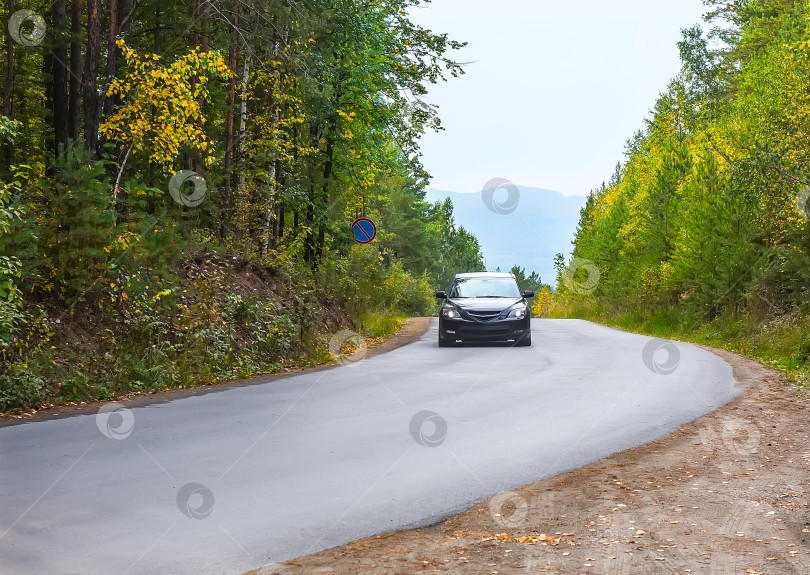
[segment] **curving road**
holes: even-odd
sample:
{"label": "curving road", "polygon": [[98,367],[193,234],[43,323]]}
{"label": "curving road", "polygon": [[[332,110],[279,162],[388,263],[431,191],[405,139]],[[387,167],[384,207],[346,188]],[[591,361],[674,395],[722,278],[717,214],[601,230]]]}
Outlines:
{"label": "curving road", "polygon": [[713,354],[691,345],[660,342],[577,320],[534,320],[532,348],[492,347],[437,348],[436,321],[420,341],[383,355],[337,368],[114,412],[27,423],[0,428],[0,572],[7,574],[236,574],[382,532],[433,523],[496,493],[576,468],[608,455],[665,436],[679,426],[715,409],[738,395],[729,366]]}

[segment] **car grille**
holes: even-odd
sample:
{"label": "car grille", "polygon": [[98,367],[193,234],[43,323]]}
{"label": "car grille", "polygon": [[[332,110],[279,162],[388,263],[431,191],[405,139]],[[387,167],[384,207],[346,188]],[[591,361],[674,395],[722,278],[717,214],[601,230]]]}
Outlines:
{"label": "car grille", "polygon": [[498,319],[502,312],[496,311],[466,311],[466,312],[470,319],[483,322],[486,322]]}

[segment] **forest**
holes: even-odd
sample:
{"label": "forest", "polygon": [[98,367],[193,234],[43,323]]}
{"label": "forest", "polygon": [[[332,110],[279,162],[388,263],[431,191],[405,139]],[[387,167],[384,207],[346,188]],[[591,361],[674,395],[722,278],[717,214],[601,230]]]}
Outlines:
{"label": "forest", "polygon": [[810,109],[810,18],[807,0],[705,0],[707,25],[684,29],[679,47],[683,68],[656,101],[643,127],[627,141],[625,154],[609,181],[589,194],[574,240],[573,260],[567,264],[557,257],[557,314],[589,318],[660,336],[677,337],[724,347],[761,358],[806,383],[810,382]]}
{"label": "forest", "polygon": [[[326,361],[329,336],[347,326],[372,339],[395,331],[399,317],[431,313],[435,302],[431,290],[445,287],[455,271],[484,269],[478,240],[454,221],[452,202],[427,204],[424,191],[429,177],[420,161],[419,138],[426,130],[442,130],[438,110],[425,99],[430,85],[464,73],[453,54],[465,44],[413,23],[410,14],[423,0],[55,0],[51,2],[6,0],[0,10],[6,31],[0,77],[2,87],[0,187],[0,412],[202,385]],[[371,218],[379,230],[374,243],[355,244],[351,224],[359,216]]]}

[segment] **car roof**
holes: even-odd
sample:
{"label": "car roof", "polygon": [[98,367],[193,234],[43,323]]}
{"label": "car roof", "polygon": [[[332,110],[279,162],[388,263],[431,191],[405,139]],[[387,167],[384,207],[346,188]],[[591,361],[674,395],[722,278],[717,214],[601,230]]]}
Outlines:
{"label": "car roof", "polygon": [[471,273],[460,273],[455,275],[455,279],[463,278],[461,279],[474,278],[510,278],[515,279],[514,274],[506,272],[473,272]]}

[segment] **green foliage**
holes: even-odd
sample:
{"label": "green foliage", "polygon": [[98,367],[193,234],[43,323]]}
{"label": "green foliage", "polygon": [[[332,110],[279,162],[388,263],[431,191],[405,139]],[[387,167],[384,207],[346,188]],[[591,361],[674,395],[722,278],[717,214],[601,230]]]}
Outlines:
{"label": "green foliage", "polygon": [[109,250],[118,236],[118,230],[112,227],[112,215],[109,209],[108,188],[105,184],[103,167],[99,162],[85,163],[86,154],[80,148],[70,147],[53,167],[53,175],[28,178],[19,190],[20,196],[27,204],[27,217],[7,246],[16,251],[26,263],[22,283],[27,291],[37,291],[43,297],[50,296],[72,304],[86,292],[107,269],[110,258]]}
{"label": "green foliage", "polygon": [[462,226],[456,226],[453,216],[453,203],[448,197],[444,202],[436,202],[431,209],[431,217],[434,228],[439,238],[440,250],[434,285],[444,288],[449,287],[456,273],[466,273],[486,270],[478,240]]}
{"label": "green foliage", "polygon": [[369,313],[364,317],[363,328],[363,332],[368,336],[374,338],[386,337],[395,334],[399,330],[403,323],[401,319],[388,314]]}
{"label": "green foliage", "polygon": [[520,266],[516,265],[511,268],[510,272],[515,276],[522,290],[527,290],[537,292],[539,292],[544,289],[550,289],[551,286],[542,282],[541,277],[537,273],[533,271],[527,276],[524,268]]}
{"label": "green foliage", "polygon": [[[19,286],[19,279],[22,275],[23,265],[19,257],[0,253],[0,375],[3,379],[3,397],[0,401],[13,404],[12,398],[17,398],[21,404],[32,404],[39,395],[41,387],[35,378],[29,378],[20,371],[26,357],[43,347],[50,337],[50,330],[42,308],[26,304]],[[12,192],[19,192],[24,178],[15,167],[10,170],[16,178],[7,184],[0,183],[0,246],[4,253],[11,242],[11,230],[24,217],[25,211],[18,203],[12,203]],[[15,136],[18,124],[0,116],[0,140]],[[19,382],[20,390],[13,390],[15,380]]]}
{"label": "green foliage", "polygon": [[[10,345],[12,333],[21,316],[20,309],[22,295],[17,285],[17,279],[21,274],[22,264],[18,257],[0,254],[0,346],[4,349]],[[18,206],[12,205],[12,191],[20,186],[20,181],[13,181],[8,184],[0,184],[0,240],[0,247],[4,244],[14,222],[22,218],[23,210]],[[19,123],[10,120],[4,116],[0,116],[0,142],[11,139],[17,134]]]}
{"label": "green foliage", "polygon": [[728,42],[724,49],[713,49],[698,27],[687,29],[679,46],[684,69],[657,101],[645,129],[628,142],[627,156],[610,182],[592,192],[582,212],[575,240],[574,256],[596,263],[602,273],[598,290],[587,296],[571,293],[564,284],[563,261],[554,262],[558,271],[556,313],[592,318],[659,336],[682,337],[709,344],[732,347],[807,378],[807,313],[810,308],[810,207],[801,205],[810,181],[810,76],[810,30],[807,1],[756,0],[748,2],[705,1],[713,8],[708,18],[722,20],[712,34]]}
{"label": "green foliage", "polygon": [[38,407],[47,397],[45,390],[46,384],[42,377],[30,371],[29,366],[23,363],[15,364],[13,369],[4,373],[0,373],[0,413],[21,408]]}
{"label": "green foliage", "polygon": [[[433,292],[457,272],[484,269],[478,239],[453,221],[452,203],[432,206],[424,200],[428,176],[421,163],[418,140],[425,131],[442,129],[436,108],[425,99],[430,85],[464,72],[451,55],[464,44],[416,25],[409,16],[421,0],[331,0],[293,4],[275,1],[238,3],[223,12],[205,4],[171,1],[132,5],[121,29],[101,5],[99,19],[87,19],[81,35],[53,59],[47,50],[24,49],[9,40],[0,77],[14,118],[0,117],[0,142],[5,162],[0,200],[0,410],[33,407],[44,402],[73,402],[203,384],[281,370],[288,364],[322,357],[323,339],[350,324],[374,337],[394,332],[403,316],[433,313]],[[206,194],[195,208],[171,195],[169,173],[192,170]],[[350,223],[362,214],[377,222],[379,237],[370,247],[355,246]],[[82,94],[68,99],[65,64],[82,62]],[[115,38],[117,49],[95,52],[94,38]],[[59,31],[47,21],[49,35]]]}
{"label": "green foliage", "polygon": [[355,323],[364,327],[366,318],[373,314],[391,313],[395,316],[404,315],[428,315],[436,304],[432,288],[425,275],[415,278],[403,268],[399,262],[386,265],[377,247],[372,245],[357,245],[352,248],[346,260],[336,260],[324,274],[324,279],[335,282],[337,287],[335,294]]}
{"label": "green foliage", "polygon": [[0,142],[9,141],[13,142],[15,138],[19,136],[19,131],[21,126],[20,122],[9,118],[5,116],[0,115]]}
{"label": "green foliage", "polygon": [[[483,258],[477,238],[455,223],[453,215],[453,205],[450,199],[432,205],[424,201],[425,191],[413,178],[390,175],[380,179],[371,189],[374,194],[368,215],[378,223],[380,244],[383,250],[415,276],[424,275],[434,290],[443,289],[449,284],[456,273],[484,270]],[[421,304],[412,307],[417,314],[433,306],[425,307]]]}
{"label": "green foliage", "polygon": [[243,361],[272,363],[289,354],[293,346],[296,333],[296,327],[288,315],[276,313],[271,304],[255,296],[243,297],[238,294],[227,294],[224,309],[233,350],[241,356]]}

